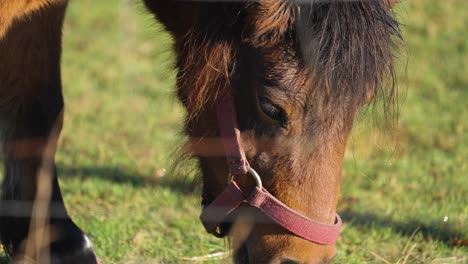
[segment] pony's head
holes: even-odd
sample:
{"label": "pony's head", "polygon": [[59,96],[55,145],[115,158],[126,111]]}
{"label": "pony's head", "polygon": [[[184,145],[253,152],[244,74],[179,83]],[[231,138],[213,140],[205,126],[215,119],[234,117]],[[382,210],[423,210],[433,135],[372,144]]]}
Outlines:
{"label": "pony's head", "polygon": [[[335,221],[342,162],[348,137],[350,133],[355,115],[361,107],[380,96],[388,102],[395,96],[393,53],[396,41],[400,36],[398,23],[394,18],[388,0],[336,1],[286,1],[270,0],[248,1],[147,1],[147,5],[174,36],[178,73],[177,85],[179,98],[187,109],[186,131],[191,139],[191,148],[198,159],[203,177],[202,203],[207,206],[221,193],[228,183],[228,172],[215,109],[217,99],[224,90],[232,93],[241,133],[241,143],[251,166],[259,173],[266,189],[289,207],[316,221],[331,224]],[[259,212],[247,209],[237,210],[231,220],[220,227],[230,235],[235,254],[237,263],[319,263],[330,260],[335,254],[335,245],[322,245],[304,240],[271,222]],[[252,189],[255,183],[250,177],[238,177],[237,181],[243,190]]]}

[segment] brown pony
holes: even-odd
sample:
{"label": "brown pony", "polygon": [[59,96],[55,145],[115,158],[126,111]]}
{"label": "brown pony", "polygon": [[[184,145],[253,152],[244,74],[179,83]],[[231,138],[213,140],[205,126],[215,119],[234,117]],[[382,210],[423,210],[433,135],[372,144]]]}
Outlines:
{"label": "brown pony", "polygon": [[[395,1],[383,0],[326,1],[322,0],[193,1],[145,0],[147,7],[174,37],[178,72],[177,87],[178,97],[187,109],[186,132],[191,138],[191,150],[198,159],[203,177],[202,205],[209,205],[227,185],[228,172],[219,133],[215,104],[220,94],[227,92],[234,98],[242,144],[251,167],[259,172],[267,190],[290,207],[310,218],[323,223],[334,223],[338,198],[342,159],[355,114],[365,104],[380,96],[389,102],[395,97],[393,51],[400,36],[399,26],[390,9]],[[30,259],[42,263],[96,263],[90,241],[68,216],[58,184],[54,161],[54,154],[61,127],[63,103],[60,75],[61,31],[67,0],[0,0],[0,140],[5,172],[1,192],[0,215],[0,239],[8,255]],[[240,210],[233,220],[222,225],[221,232],[230,234],[236,263],[313,263],[328,262],[335,254],[335,246],[308,242],[271,223],[266,223],[250,210]],[[251,188],[254,182],[246,176],[237,179],[243,189]]]}
{"label": "brown pony", "polygon": [[[395,96],[393,52],[400,37],[399,25],[390,9],[393,4],[385,0],[340,1],[330,0],[285,1],[273,0],[243,1],[162,1],[146,0],[146,5],[174,36],[177,57],[176,66],[178,70],[177,89],[179,98],[189,113],[186,123],[186,133],[191,137],[191,148],[199,163],[203,178],[202,206],[208,206],[228,185],[228,169],[220,136],[216,105],[219,95],[228,91],[234,99],[241,136],[240,142],[244,149],[249,163],[260,175],[266,189],[285,204],[306,216],[322,223],[333,224],[335,220],[343,155],[355,114],[363,106],[378,97],[383,97],[389,109]],[[222,224],[220,232],[230,236],[236,263],[327,263],[336,253],[335,245],[321,245],[304,240],[271,223],[265,223],[265,218],[247,209],[237,212],[234,220]],[[239,177],[237,181],[243,190],[251,190],[255,184],[250,177]]]}

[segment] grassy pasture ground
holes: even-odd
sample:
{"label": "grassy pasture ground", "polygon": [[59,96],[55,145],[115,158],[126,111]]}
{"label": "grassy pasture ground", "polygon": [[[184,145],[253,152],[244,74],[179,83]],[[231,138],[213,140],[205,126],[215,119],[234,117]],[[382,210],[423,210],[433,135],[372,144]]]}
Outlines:
{"label": "grassy pasture ground", "polygon": [[[202,256],[228,250],[226,242],[206,234],[198,220],[200,190],[195,182],[190,164],[177,164],[177,175],[168,172],[175,150],[183,138],[180,134],[183,112],[173,95],[175,81],[170,48],[171,39],[134,0],[80,0],[71,2],[64,27],[63,79],[66,102],[65,123],[57,156],[60,181],[68,208],[75,221],[89,234],[99,256],[109,263],[185,263],[184,257]],[[468,248],[451,246],[456,239],[468,239],[468,107],[468,18],[466,0],[412,0],[403,2],[397,8],[406,41],[399,60],[400,116],[399,124],[391,130],[375,126],[369,110],[359,116],[351,137],[344,163],[344,177],[339,208],[345,222],[338,245],[339,252],[335,263],[468,263]],[[229,259],[216,259],[212,263],[227,263]]]}

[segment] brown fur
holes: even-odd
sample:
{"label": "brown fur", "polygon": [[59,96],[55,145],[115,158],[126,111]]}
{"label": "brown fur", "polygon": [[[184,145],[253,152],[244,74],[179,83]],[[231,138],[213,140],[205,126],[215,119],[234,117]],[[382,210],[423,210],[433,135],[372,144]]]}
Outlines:
{"label": "brown fur", "polygon": [[[372,98],[382,97],[389,105],[393,105],[396,92],[394,77],[394,49],[400,36],[398,24],[389,8],[396,2],[389,0],[335,1],[310,0],[310,2],[286,0],[232,1],[185,1],[145,0],[146,4],[174,36],[178,70],[177,91],[189,114],[186,124],[186,133],[196,141],[194,156],[198,158],[204,181],[202,200],[204,204],[211,202],[227,184],[227,169],[223,155],[215,156],[222,147],[219,141],[205,139],[219,136],[215,106],[216,99],[222,90],[233,93],[241,131],[241,142],[251,165],[260,173],[267,189],[287,205],[320,222],[330,223],[334,221],[338,199],[342,160],[355,113]],[[0,0],[0,80],[0,117],[2,124],[7,176],[3,185],[2,200],[29,200],[34,197],[36,173],[43,158],[44,138],[49,138],[53,124],[62,109],[59,62],[60,56],[60,27],[66,0]],[[274,225],[262,223],[251,214],[240,211],[230,233],[236,252],[237,263],[282,263],[286,260],[295,263],[321,263],[330,259],[337,252],[334,245],[319,245],[305,241]],[[27,233],[24,228],[29,223],[30,217],[20,219],[23,223],[3,216],[0,220],[1,239],[9,253],[16,251]],[[58,248],[81,245],[82,233],[69,219],[50,221],[57,228],[62,228],[65,241],[70,244]],[[52,200],[62,202],[57,180],[54,173]],[[253,187],[252,179],[239,176],[238,183],[245,190]],[[32,150],[24,151],[23,142],[34,142]],[[27,78],[23,78],[24,68],[28,68]],[[23,155],[39,155],[26,160]],[[210,147],[215,151],[204,151],[203,147]],[[14,182],[20,173],[21,182]],[[45,29],[53,25],[53,32]],[[227,223],[222,229],[230,230]]]}
{"label": "brown fur", "polygon": [[[60,122],[63,105],[60,88],[60,79],[61,27],[65,11],[65,2],[45,8],[45,12],[33,12],[34,9],[46,4],[45,1],[9,1],[17,3],[19,7],[29,10],[24,10],[15,17],[27,16],[29,19],[16,19],[10,26],[0,43],[0,141],[2,160],[5,164],[5,170],[1,193],[0,212],[0,238],[5,250],[9,255],[13,255],[27,235],[29,219],[27,217],[14,219],[4,216],[3,204],[12,201],[30,201],[34,199],[38,179],[36,174],[56,120]],[[8,7],[13,8],[11,3]]]}
{"label": "brown fur", "polygon": [[0,0],[0,154],[3,165],[2,181],[0,193],[0,240],[7,255],[13,257],[13,263],[22,263],[26,260],[40,263],[47,262],[43,257],[52,257],[54,263],[96,263],[96,259],[83,233],[69,217],[65,208],[59,186],[54,162],[55,146],[59,136],[63,118],[63,103],[60,71],[61,33],[67,0],[28,0]]}
{"label": "brown fur", "polygon": [[[212,33],[206,32],[201,33],[197,32],[190,32],[186,37],[179,53],[184,58],[189,58],[182,60],[178,60],[178,67],[179,69],[177,81],[179,96],[184,104],[192,115],[195,116],[208,104],[213,104],[220,91],[228,89],[230,80],[229,77],[229,70],[235,50],[231,39],[220,39]],[[197,76],[193,79],[186,76]]]}
{"label": "brown fur", "polygon": [[[267,189],[286,204],[312,218],[325,223],[333,222],[338,199],[342,160],[355,113],[372,98],[382,97],[391,106],[396,92],[394,77],[393,53],[400,37],[398,25],[388,7],[390,3],[386,0],[340,1],[283,1],[262,0],[241,2],[191,2],[193,9],[181,9],[181,4],[173,3],[165,10],[157,10],[156,15],[174,35],[177,59],[179,96],[192,118],[188,118],[186,125],[188,135],[196,142],[192,149],[200,164],[204,181],[202,203],[210,203],[226,185],[227,170],[219,141],[211,138],[219,136],[214,104],[220,90],[228,90],[234,95],[242,137],[242,142],[251,166],[259,172]],[[239,212],[236,224],[230,229],[237,263],[277,263],[287,258],[302,263],[317,263],[329,260],[335,253],[336,247],[317,245],[300,239],[275,226],[246,221],[253,216]],[[283,121],[274,120],[264,112],[259,98],[266,98],[282,111]],[[243,189],[252,188],[253,182],[249,177],[240,177],[238,181]],[[146,4],[153,10],[164,1],[147,0]],[[189,17],[191,21],[182,25],[174,17]]]}
{"label": "brown fur", "polygon": [[255,2],[249,2],[246,4],[247,14],[245,20],[245,26],[243,38],[253,46],[256,47],[271,47],[275,45],[284,38],[287,31],[290,30],[295,19],[294,15],[295,13],[293,3],[289,1],[267,0]]}
{"label": "brown fur", "polygon": [[15,20],[19,20],[30,15],[32,11],[33,12],[48,5],[53,4],[66,3],[68,0],[0,0],[0,39],[4,36]]}

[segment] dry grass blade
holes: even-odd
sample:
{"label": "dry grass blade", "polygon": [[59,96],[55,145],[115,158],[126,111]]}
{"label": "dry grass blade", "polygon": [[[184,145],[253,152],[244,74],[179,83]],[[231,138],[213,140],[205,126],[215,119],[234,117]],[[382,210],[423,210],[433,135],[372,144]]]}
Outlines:
{"label": "dry grass blade", "polygon": [[411,253],[413,250],[417,245],[416,243],[412,245],[406,252],[404,250],[403,253],[405,255],[403,261],[402,260],[401,264],[406,264],[409,258],[412,254]]}
{"label": "dry grass blade", "polygon": [[63,115],[62,111],[57,119],[44,147],[42,155],[42,162],[37,174],[37,187],[32,210],[28,236],[23,243],[23,251],[14,259],[13,263],[50,263],[51,258],[48,248],[52,240],[50,227],[49,224],[49,206],[52,195],[52,185],[54,174],[54,157],[56,150],[57,143],[62,124],[61,122]]}
{"label": "dry grass blade", "polygon": [[[409,246],[411,242],[415,236],[420,230],[419,226],[418,228],[415,229],[412,233],[410,237],[409,237],[407,242],[404,248],[403,249],[402,253],[405,254],[406,254]],[[411,251],[411,250],[412,249],[408,250]],[[414,248],[414,245],[413,246]]]}
{"label": "dry grass blade", "polygon": [[463,257],[457,256],[458,257],[440,258],[435,259],[430,263],[433,264],[443,264],[468,263],[468,255],[467,257]]}
{"label": "dry grass blade", "polygon": [[391,264],[392,263],[376,253],[372,251],[369,251],[369,253],[370,253],[375,257],[381,261],[387,264]]}
{"label": "dry grass blade", "polygon": [[222,252],[218,252],[207,254],[208,255],[189,257],[181,257],[180,259],[184,261],[195,262],[200,262],[212,260],[216,259],[220,259],[228,257],[230,254],[230,252],[224,251]]}

